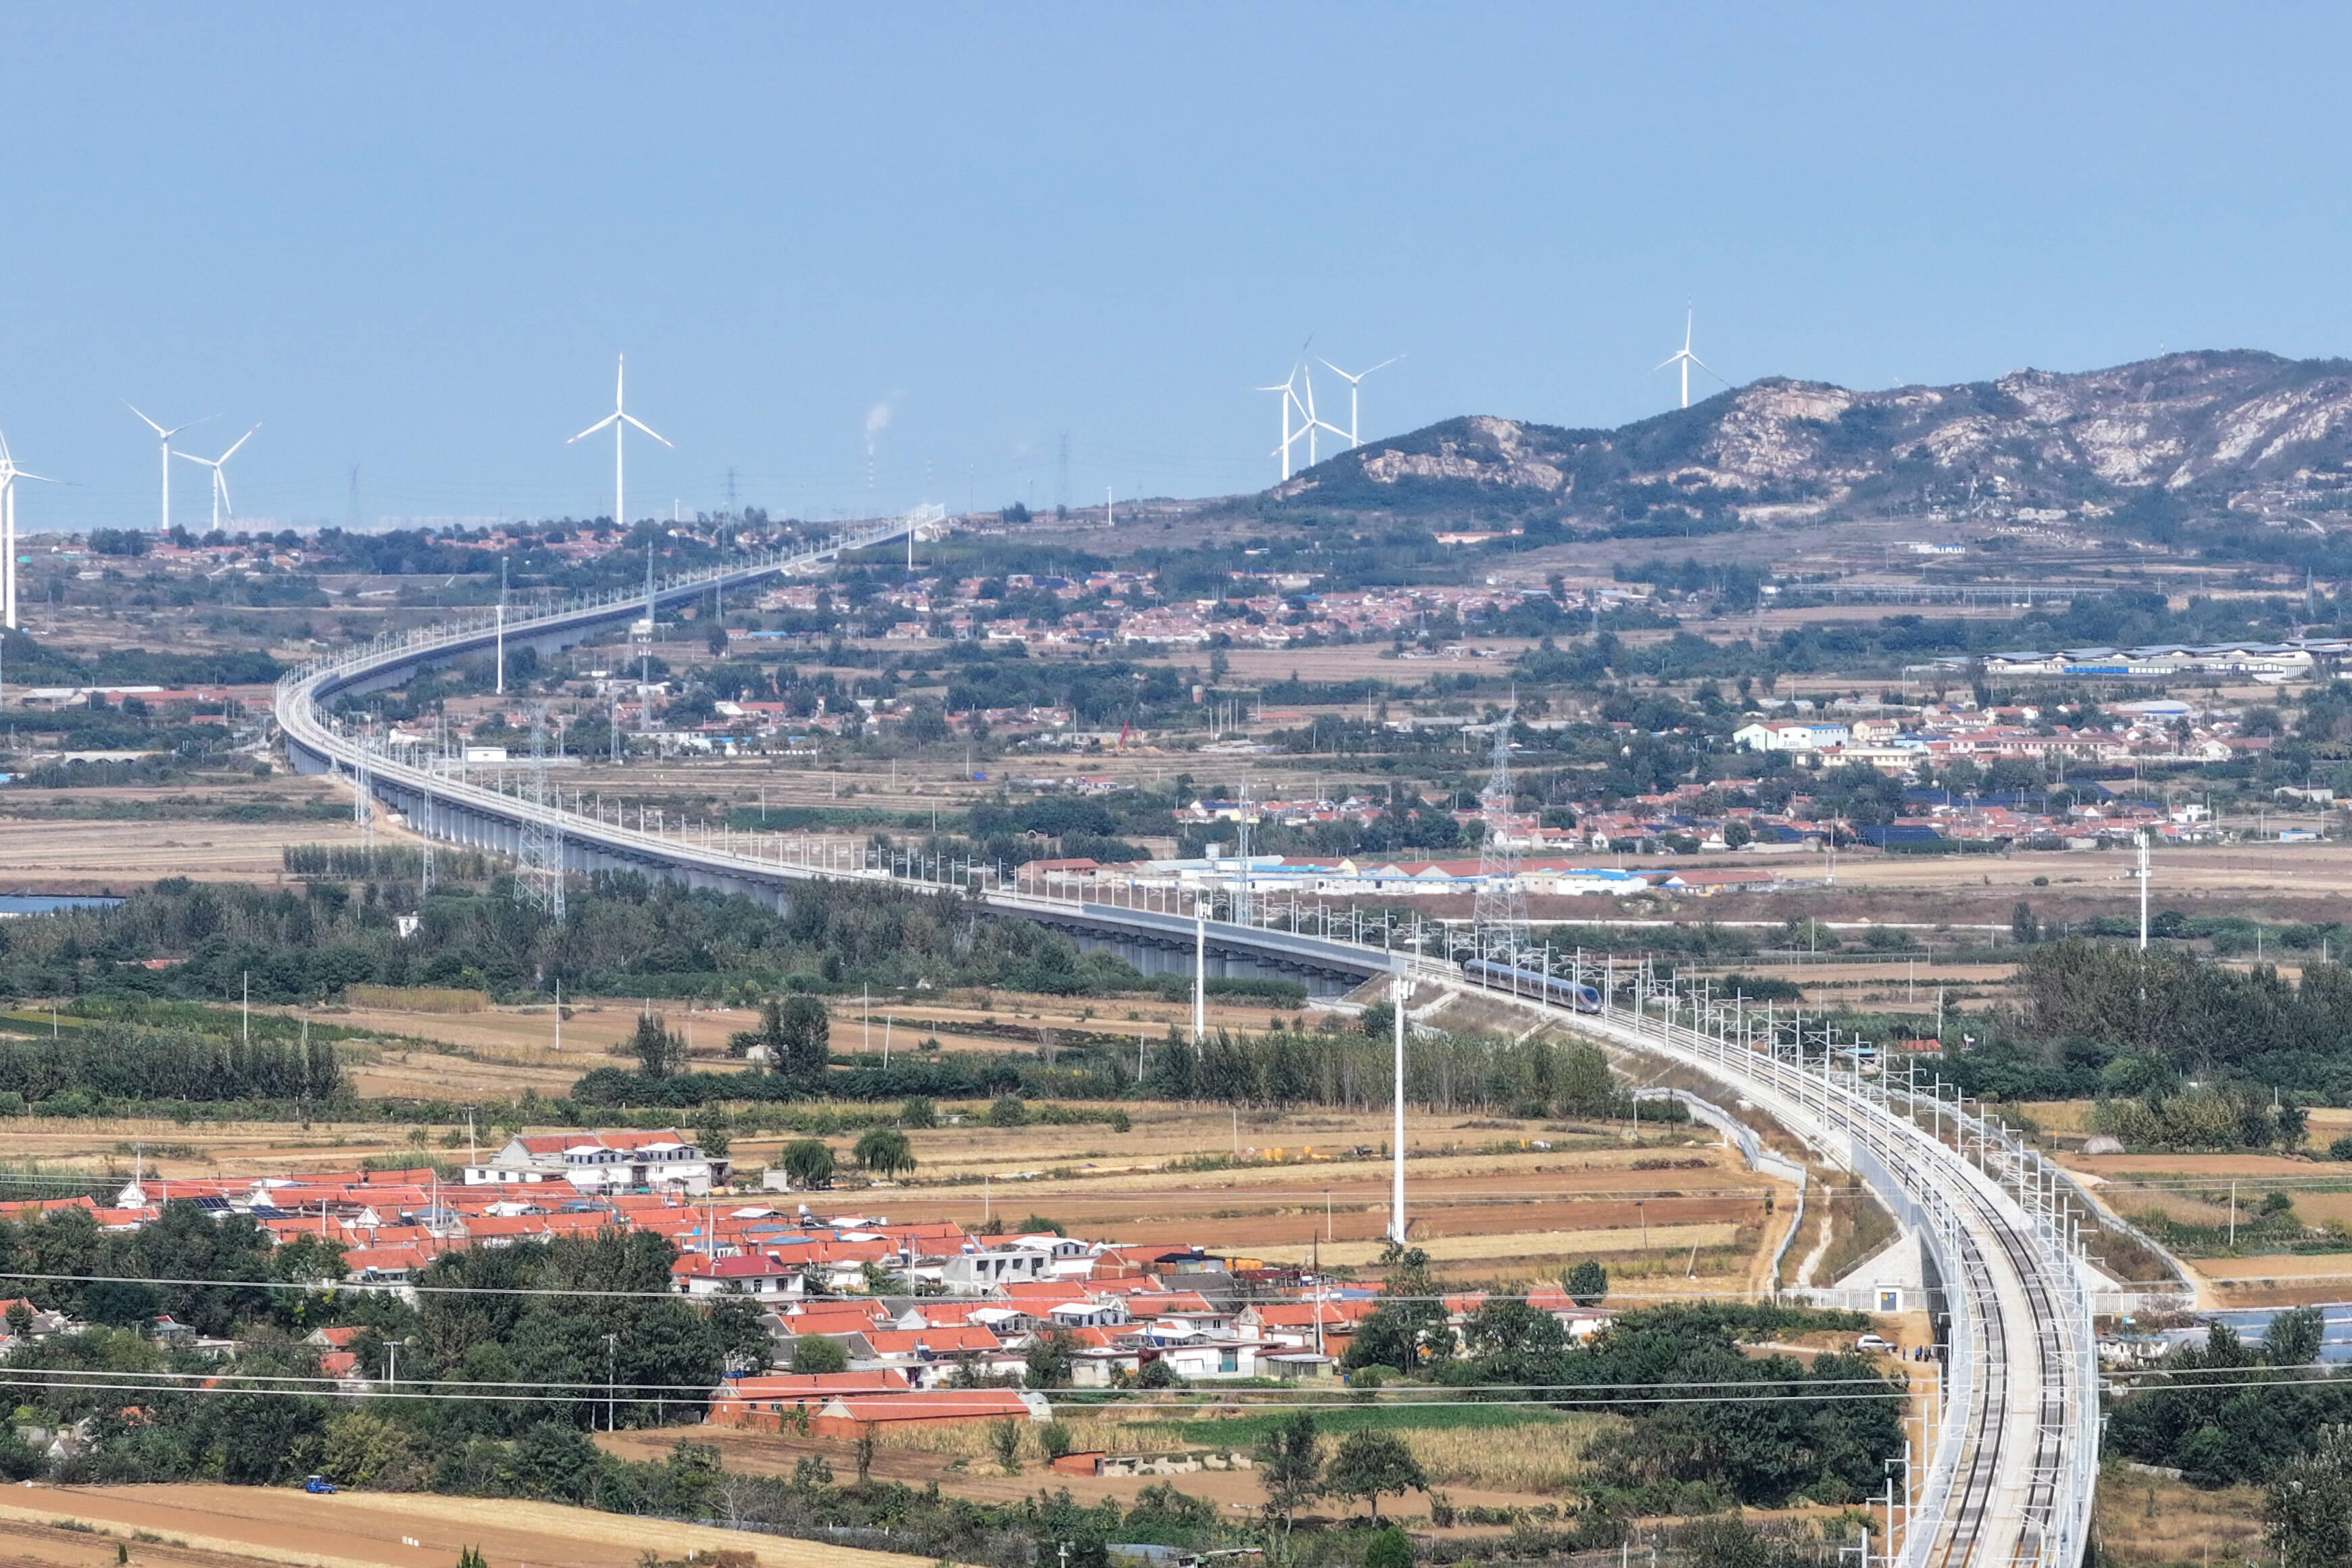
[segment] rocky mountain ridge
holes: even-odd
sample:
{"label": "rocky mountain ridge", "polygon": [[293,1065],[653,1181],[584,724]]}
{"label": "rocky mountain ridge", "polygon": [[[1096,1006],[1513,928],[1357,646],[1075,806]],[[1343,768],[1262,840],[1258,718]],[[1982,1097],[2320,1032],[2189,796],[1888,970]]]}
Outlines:
{"label": "rocky mountain ridge", "polygon": [[1723,526],[1842,516],[2110,517],[2158,532],[2203,518],[2258,519],[2284,527],[2352,526],[2352,360],[2291,360],[2255,351],[2185,353],[2084,374],[2021,370],[1994,381],[1860,392],[1821,383],[1770,377],[1618,430],[1574,429],[1485,416],[1458,418],[1354,448],[1304,471],[1268,493],[1275,507],[1505,519],[1540,525],[1680,519]]}

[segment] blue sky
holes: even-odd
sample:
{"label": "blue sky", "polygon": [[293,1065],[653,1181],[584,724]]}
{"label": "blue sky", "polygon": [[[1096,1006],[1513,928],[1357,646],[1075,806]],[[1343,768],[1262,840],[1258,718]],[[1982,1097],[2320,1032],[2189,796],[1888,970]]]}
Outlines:
{"label": "blue sky", "polygon": [[[1066,432],[1071,497],[1224,493],[1271,480],[1279,381],[1306,337],[1346,368],[1407,354],[1365,384],[1368,437],[1475,411],[1572,425],[1612,425],[1672,405],[1664,358],[1695,305],[1700,353],[1735,383],[1778,373],[1867,386],[2095,366],[2193,345],[2347,353],[2346,13],[2322,7],[1500,5],[514,5],[17,7],[1,68],[0,426],[26,468],[72,482],[22,492],[24,526],[154,525],[156,447],[121,399],[169,421],[221,416],[183,439],[205,456],[262,423],[228,470],[238,511],[299,524],[344,519],[356,463],[363,519],[583,515],[610,510],[610,446],[563,441],[608,410],[614,353],[629,354],[631,408],[677,446],[632,451],[633,513],[719,505],[731,467],[743,501],[815,517],[1055,499]],[[206,521],[203,469],[180,463],[174,514]],[[1344,388],[1326,374],[1318,397],[1345,425]]]}

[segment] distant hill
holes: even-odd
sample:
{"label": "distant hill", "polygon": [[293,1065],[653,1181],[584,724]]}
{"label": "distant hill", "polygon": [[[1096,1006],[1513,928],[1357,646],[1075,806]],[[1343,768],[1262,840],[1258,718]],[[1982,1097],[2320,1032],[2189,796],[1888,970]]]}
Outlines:
{"label": "distant hill", "polygon": [[2352,522],[2352,360],[2293,361],[2258,351],[2186,353],[2084,374],[2019,371],[1992,382],[1860,392],[1824,384],[1772,377],[1616,430],[1573,429],[1482,416],[1457,418],[1341,453],[1267,492],[1276,513],[1332,510],[1470,522],[1482,518],[1541,531],[1571,527],[1622,534],[1725,531],[1761,523],[1882,515],[1986,519],[2113,518],[2119,530],[2163,539],[2197,521],[2262,522],[2305,536]]}

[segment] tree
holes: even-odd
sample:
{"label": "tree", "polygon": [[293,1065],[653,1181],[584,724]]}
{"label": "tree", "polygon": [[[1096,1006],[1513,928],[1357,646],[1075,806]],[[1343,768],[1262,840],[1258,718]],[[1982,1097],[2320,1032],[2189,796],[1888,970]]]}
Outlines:
{"label": "tree", "polygon": [[1373,1536],[1367,1548],[1363,1560],[1363,1568],[1412,1568],[1413,1555],[1410,1539],[1401,1528],[1391,1523],[1383,1528]]}
{"label": "tree", "polygon": [[918,1096],[908,1099],[902,1107],[898,1119],[900,1125],[908,1129],[925,1130],[936,1128],[939,1122],[936,1108],[932,1100],[926,1097]]}
{"label": "tree", "polygon": [[1388,1271],[1379,1307],[1358,1325],[1342,1362],[1349,1369],[1381,1366],[1409,1373],[1418,1370],[1424,1361],[1441,1363],[1452,1359],[1455,1337],[1447,1323],[1444,1306],[1431,1279],[1427,1253],[1418,1247],[1403,1247],[1391,1240],[1380,1259]]}
{"label": "tree", "polygon": [[805,1334],[795,1338],[791,1363],[792,1372],[800,1374],[820,1374],[842,1373],[848,1370],[848,1357],[845,1350],[838,1341],[821,1334]]}
{"label": "tree", "polygon": [[803,1189],[812,1189],[831,1183],[835,1171],[835,1157],[829,1146],[816,1138],[802,1138],[786,1146],[780,1159],[790,1181]]}
{"label": "tree", "polygon": [[868,1129],[857,1141],[853,1150],[853,1156],[860,1166],[870,1173],[887,1178],[915,1170],[918,1163],[906,1134],[895,1129],[878,1128]]}
{"label": "tree", "polygon": [[2308,1366],[2318,1360],[2324,1337],[2324,1317],[2319,1307],[2304,1307],[2279,1312],[2273,1317],[2263,1336],[2263,1358],[2274,1366],[2297,1368]]}
{"label": "tree", "polygon": [[641,1016],[630,1044],[630,1050],[639,1059],[641,1075],[649,1079],[667,1079],[683,1068],[687,1058],[686,1045],[680,1036],[667,1029],[658,1018],[648,1011]]}
{"label": "tree", "polygon": [[811,1088],[822,1082],[830,1063],[829,1042],[830,1013],[823,998],[797,993],[781,1002],[769,1002],[766,1022],[774,1068],[797,1085]]}
{"label": "tree", "polygon": [[2032,945],[2040,939],[2040,924],[2029,901],[2021,900],[2014,904],[2011,916],[2011,932],[2013,943],[2020,946]]}
{"label": "tree", "polygon": [[695,1124],[698,1148],[707,1156],[714,1159],[726,1158],[731,1147],[731,1119],[722,1104],[714,1103],[705,1108]]}
{"label": "tree", "polygon": [[462,1549],[456,1568],[488,1568],[488,1561],[479,1547],[468,1546]]}
{"label": "tree", "polygon": [[1265,1512],[1269,1520],[1279,1519],[1287,1533],[1297,1509],[1322,1493],[1322,1444],[1314,1414],[1303,1410],[1273,1427],[1258,1441],[1254,1457],[1255,1467],[1265,1492]]}
{"label": "tree", "polygon": [[1022,1423],[1018,1418],[1005,1417],[991,1422],[988,1436],[990,1448],[1006,1474],[1018,1474],[1020,1468],[1020,1454],[1022,1439]]}
{"label": "tree", "polygon": [[1590,1308],[1599,1305],[1607,1293],[1609,1281],[1605,1268],[1595,1259],[1588,1258],[1580,1261],[1568,1272],[1563,1286],[1570,1297],[1578,1305]]}
{"label": "tree", "polygon": [[992,1103],[987,1115],[989,1126],[999,1128],[1013,1128],[1024,1125],[1028,1120],[1027,1104],[1017,1098],[1004,1097]]}
{"label": "tree", "polygon": [[1067,1331],[1057,1328],[1032,1336],[1025,1350],[1026,1372],[1024,1384],[1032,1389],[1058,1389],[1072,1386],[1075,1357],[1079,1342]]}
{"label": "tree", "polygon": [[1344,1436],[1324,1477],[1326,1490],[1339,1497],[1368,1500],[1374,1521],[1379,1520],[1379,1497],[1390,1491],[1401,1496],[1409,1489],[1427,1490],[1427,1478],[1401,1438],[1390,1432],[1361,1428]]}
{"label": "tree", "polygon": [[1727,849],[1735,850],[1744,847],[1753,840],[1753,831],[1746,821],[1735,818],[1725,823],[1722,831],[1722,837]]}
{"label": "tree", "polygon": [[2352,1559],[2352,1428],[2338,1426],[2324,1429],[2313,1452],[2288,1464],[2272,1483],[2265,1496],[2265,1531],[2281,1568],[2334,1568]]}

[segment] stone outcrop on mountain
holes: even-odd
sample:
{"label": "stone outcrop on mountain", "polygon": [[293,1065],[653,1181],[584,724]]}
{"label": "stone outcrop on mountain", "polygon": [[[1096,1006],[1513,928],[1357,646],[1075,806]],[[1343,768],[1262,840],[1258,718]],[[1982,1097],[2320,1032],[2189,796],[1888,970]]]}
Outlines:
{"label": "stone outcrop on mountain", "polygon": [[2285,526],[2351,521],[2352,505],[2352,361],[2291,361],[2263,352],[2188,353],[2077,374],[2021,370],[1993,382],[1864,391],[1772,377],[1616,430],[1572,429],[1483,416],[1459,418],[1355,448],[1306,470],[1270,493],[1284,507],[1609,523],[1677,518],[1727,525],[1841,515],[2105,517],[2162,529],[2201,516],[2251,513]]}

